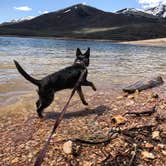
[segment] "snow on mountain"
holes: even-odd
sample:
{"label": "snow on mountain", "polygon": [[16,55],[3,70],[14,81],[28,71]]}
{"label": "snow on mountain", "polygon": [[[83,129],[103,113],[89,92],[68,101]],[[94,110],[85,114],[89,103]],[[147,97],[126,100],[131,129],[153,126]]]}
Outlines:
{"label": "snow on mountain", "polygon": [[9,25],[10,24],[17,23],[30,20],[34,18],[33,16],[26,16],[28,17],[24,17],[19,19],[14,19],[8,22],[4,22],[0,24],[1,25]]}
{"label": "snow on mountain", "polygon": [[151,14],[144,11],[144,10],[132,8],[125,8],[121,10],[114,12],[117,14],[122,14],[130,16],[145,17],[151,18],[155,18],[156,17]]}
{"label": "snow on mountain", "polygon": [[26,16],[28,17],[24,17],[19,19],[14,19],[9,22],[16,23],[24,21],[30,20],[34,18],[34,16]]}
{"label": "snow on mountain", "polygon": [[164,4],[159,4],[158,6],[151,8],[147,9],[146,12],[153,15],[160,17],[166,18],[166,5]]}
{"label": "snow on mountain", "polygon": [[71,11],[71,9],[69,9],[64,12],[65,13],[67,13]]}

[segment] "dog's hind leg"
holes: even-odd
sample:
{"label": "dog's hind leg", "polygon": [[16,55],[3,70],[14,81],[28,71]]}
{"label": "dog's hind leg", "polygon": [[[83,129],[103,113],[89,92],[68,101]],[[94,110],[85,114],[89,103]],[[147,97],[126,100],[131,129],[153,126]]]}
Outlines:
{"label": "dog's hind leg", "polygon": [[79,95],[81,100],[84,105],[88,105],[88,104],[85,99],[84,95],[82,91],[82,88],[80,86],[77,90],[77,92]]}
{"label": "dog's hind leg", "polygon": [[39,117],[42,118],[43,117],[42,112],[43,110],[51,104],[54,98],[54,93],[52,93],[54,92],[50,93],[44,96],[45,97],[40,97],[40,99],[36,102],[37,108],[37,112]]}

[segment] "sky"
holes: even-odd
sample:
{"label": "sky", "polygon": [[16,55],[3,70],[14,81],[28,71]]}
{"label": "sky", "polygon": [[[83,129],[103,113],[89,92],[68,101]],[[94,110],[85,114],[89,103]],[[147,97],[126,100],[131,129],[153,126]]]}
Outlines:
{"label": "sky", "polygon": [[54,11],[68,7],[75,4],[81,3],[95,7],[102,10],[107,11],[113,12],[124,8],[137,8],[141,9],[156,6],[160,3],[166,3],[166,0],[0,0],[0,23],[13,20],[13,19],[17,19],[27,17],[32,17],[40,15],[46,13]]}

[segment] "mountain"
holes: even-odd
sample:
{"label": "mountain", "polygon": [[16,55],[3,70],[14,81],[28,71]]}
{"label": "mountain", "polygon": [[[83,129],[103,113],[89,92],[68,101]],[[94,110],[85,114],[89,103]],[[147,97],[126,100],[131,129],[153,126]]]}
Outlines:
{"label": "mountain", "polygon": [[0,25],[9,25],[21,22],[33,19],[35,17],[31,16],[26,16],[28,17],[24,17],[19,19],[14,19],[8,22],[4,22],[1,24]]}
{"label": "mountain", "polygon": [[166,5],[160,3],[158,6],[151,8],[146,10],[147,13],[157,16],[161,17],[166,18]]}
{"label": "mountain", "polygon": [[63,38],[88,39],[97,39],[116,40],[120,41],[129,40],[135,40],[157,38],[162,37],[166,37],[166,23],[165,19],[161,19],[152,15],[148,14],[144,14],[143,16],[138,16],[131,14],[125,14],[121,12],[117,13],[106,12],[93,7],[81,4],[79,4],[57,11],[41,15],[30,20],[25,21],[17,23],[14,23],[10,25],[0,25],[0,35],[8,35],[31,36],[41,36]]}
{"label": "mountain", "polygon": [[124,9],[116,11],[117,14],[123,14],[129,16],[137,17],[141,17],[154,18],[155,20],[156,16],[146,12],[147,11],[140,10],[142,9],[128,8],[124,8]]}

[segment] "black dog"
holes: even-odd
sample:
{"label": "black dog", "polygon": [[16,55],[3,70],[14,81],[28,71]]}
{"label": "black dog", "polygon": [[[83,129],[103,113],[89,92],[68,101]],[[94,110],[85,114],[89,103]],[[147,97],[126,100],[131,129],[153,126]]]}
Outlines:
{"label": "black dog", "polygon": [[90,49],[89,47],[85,54],[82,54],[79,48],[77,48],[76,54],[76,58],[73,65],[65,68],[59,71],[49,75],[40,80],[35,79],[25,72],[18,62],[14,60],[16,67],[23,77],[25,78],[32,83],[38,86],[39,90],[38,91],[39,99],[36,103],[37,108],[37,112],[40,118],[42,118],[42,111],[51,104],[54,98],[54,93],[61,90],[74,88],[74,87],[80,76],[82,71],[86,68],[86,72],[82,80],[81,84],[77,89],[77,91],[83,104],[88,105],[84,97],[81,86],[91,86],[93,90],[97,90],[92,82],[87,81],[87,76],[88,72],[86,67],[90,65],[89,64]]}

